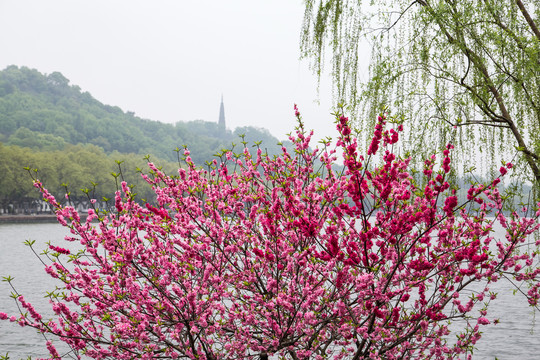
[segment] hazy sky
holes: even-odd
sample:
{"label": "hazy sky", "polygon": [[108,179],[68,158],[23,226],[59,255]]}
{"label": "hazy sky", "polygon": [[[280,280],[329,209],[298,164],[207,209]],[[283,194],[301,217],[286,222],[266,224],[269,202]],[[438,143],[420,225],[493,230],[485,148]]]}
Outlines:
{"label": "hazy sky", "polygon": [[232,129],[238,126],[250,125],[269,129],[273,135],[281,139],[294,128],[293,103],[298,104],[308,127],[315,129],[319,138],[335,134],[331,112],[333,104],[331,82],[323,78],[319,98],[316,91],[316,79],[308,67],[308,62],[299,60],[300,29],[303,17],[303,4],[301,0],[101,0],[0,0],[0,65],[2,69],[12,64],[34,68],[43,73],[58,71],[100,101],[135,113],[140,117],[166,122],[187,121],[197,119],[217,122],[221,93],[224,97],[227,126]]}

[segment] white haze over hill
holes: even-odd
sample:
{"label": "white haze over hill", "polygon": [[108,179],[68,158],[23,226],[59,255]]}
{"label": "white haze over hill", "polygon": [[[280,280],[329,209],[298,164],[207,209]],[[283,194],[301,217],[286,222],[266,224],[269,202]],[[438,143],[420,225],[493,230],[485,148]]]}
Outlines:
{"label": "white haze over hill", "polygon": [[318,97],[316,78],[309,69],[308,62],[299,60],[300,29],[303,17],[302,0],[212,0],[190,1],[164,0],[157,1],[107,0],[86,1],[78,0],[1,0],[0,5],[0,46],[2,53],[0,69],[10,65],[26,66],[47,74],[58,71],[100,101],[133,112],[138,116],[169,123],[199,119],[210,121],[218,121],[220,98],[223,93],[227,127],[252,126],[268,128],[274,136],[283,139],[295,126],[293,103],[298,104],[308,128],[316,129],[316,139],[336,135],[331,113],[333,105],[331,81],[323,77]]}

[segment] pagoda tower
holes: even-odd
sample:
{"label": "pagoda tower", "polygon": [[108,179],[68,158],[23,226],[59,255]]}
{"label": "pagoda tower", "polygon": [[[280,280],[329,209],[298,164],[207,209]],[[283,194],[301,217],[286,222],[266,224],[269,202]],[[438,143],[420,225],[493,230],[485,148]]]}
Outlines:
{"label": "pagoda tower", "polygon": [[221,99],[220,109],[219,116],[218,125],[221,129],[225,129],[226,127],[224,109],[223,96],[222,94]]}

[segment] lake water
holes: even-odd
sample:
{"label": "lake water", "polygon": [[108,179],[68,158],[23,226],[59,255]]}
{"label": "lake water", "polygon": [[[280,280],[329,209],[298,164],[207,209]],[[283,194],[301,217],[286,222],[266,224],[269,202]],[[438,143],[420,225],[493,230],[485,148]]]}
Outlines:
{"label": "lake water", "polygon": [[[500,324],[484,326],[484,334],[478,345],[473,359],[485,360],[498,358],[499,360],[518,359],[540,359],[540,313],[535,314],[523,297],[512,295],[511,288],[501,288],[505,283],[501,282],[491,288],[499,293],[499,298],[490,305],[489,318],[500,317]],[[55,282],[43,272],[43,266],[27,246],[23,245],[25,239],[36,240],[36,249],[43,250],[47,241],[56,241],[68,234],[67,230],[57,224],[0,224],[0,277],[10,275],[15,278],[14,283],[18,291],[24,295],[46,317],[51,313],[48,306],[48,300],[43,298],[44,293],[55,286]],[[44,347],[45,341],[41,335],[35,333],[33,329],[21,327],[7,321],[0,321],[0,356],[8,352],[11,359],[45,357],[49,354]],[[6,282],[0,282],[0,311],[16,315],[17,309],[14,300],[9,297],[11,289]]]}

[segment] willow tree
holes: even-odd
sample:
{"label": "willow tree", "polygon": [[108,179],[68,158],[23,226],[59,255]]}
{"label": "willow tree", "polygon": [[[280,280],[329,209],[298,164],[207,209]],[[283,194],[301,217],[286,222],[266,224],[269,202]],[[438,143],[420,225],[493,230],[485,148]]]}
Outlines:
{"label": "willow tree", "polygon": [[[331,53],[333,77],[340,100],[344,100],[356,111],[359,129],[370,129],[376,120],[374,115],[383,105],[402,112],[408,122],[410,149],[421,156],[422,150],[450,140],[463,141],[462,164],[468,167],[470,163],[494,165],[492,160],[498,161],[518,153],[524,176],[534,183],[540,184],[540,32],[537,25],[540,14],[540,1],[500,0],[461,1],[455,0],[383,0],[367,3],[360,0],[306,0],[301,48],[303,56],[312,59],[315,71],[320,75],[326,62],[325,52]],[[369,78],[360,82],[360,63],[370,56]]]}

